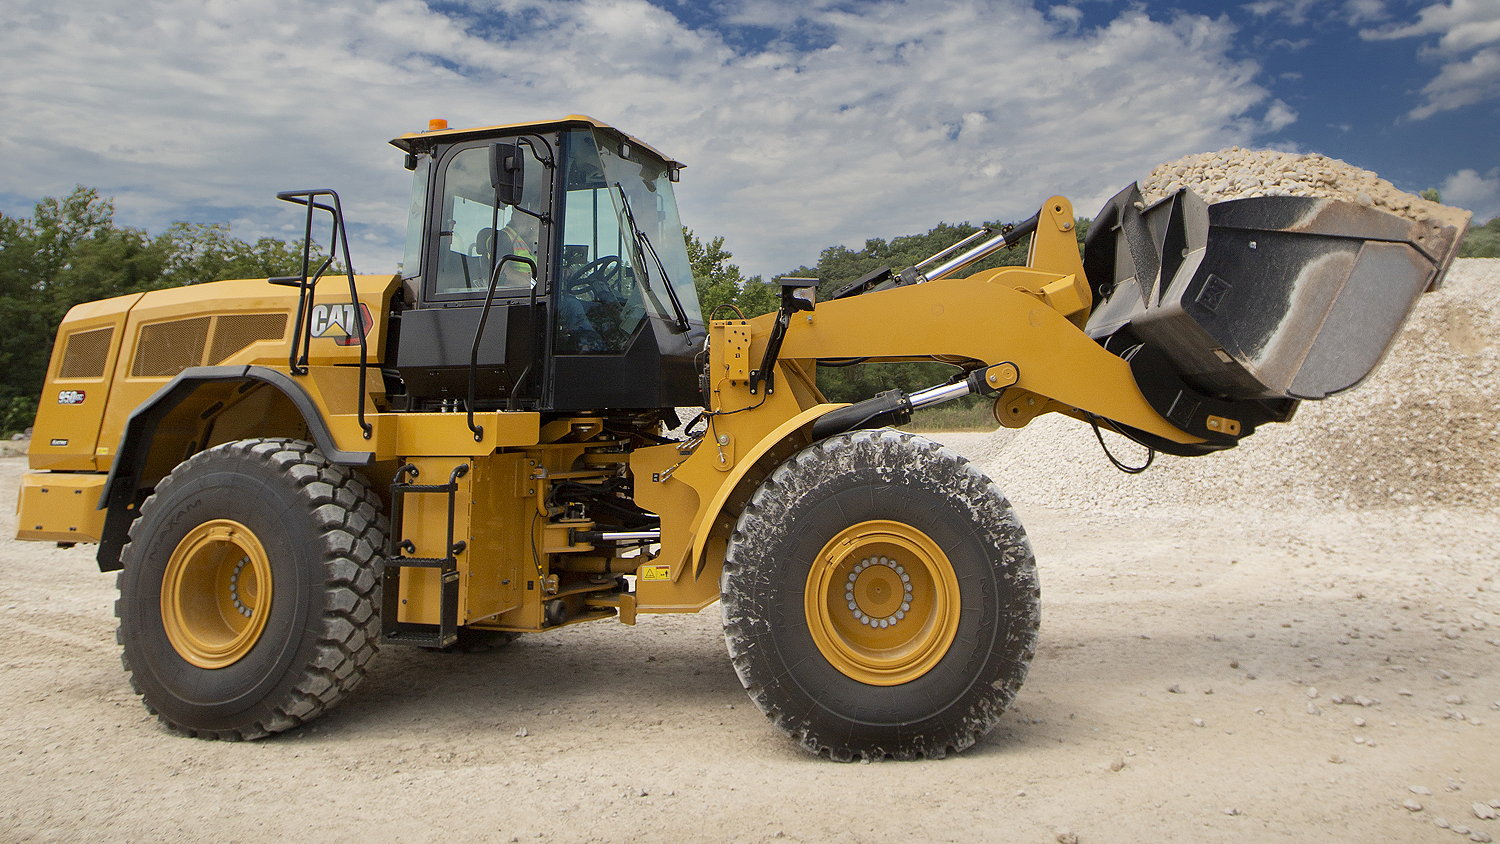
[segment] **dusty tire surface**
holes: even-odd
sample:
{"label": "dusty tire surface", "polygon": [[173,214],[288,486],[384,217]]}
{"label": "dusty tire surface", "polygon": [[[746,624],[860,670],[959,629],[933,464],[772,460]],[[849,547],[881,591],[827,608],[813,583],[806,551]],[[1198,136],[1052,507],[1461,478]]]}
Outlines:
{"label": "dusty tire surface", "polygon": [[[760,710],[808,751],[839,760],[937,758],[969,748],[992,727],[1017,695],[1036,647],[1040,598],[1034,558],[1024,531],[998,487],[963,458],[927,439],[890,430],[851,432],[816,443],[784,462],[758,489],[742,513],[729,544],[722,583],[722,608],[726,642],[738,677]],[[871,593],[889,583],[899,592],[905,580],[907,596]],[[886,578],[865,587],[866,569]],[[815,594],[813,584],[827,584],[828,595]],[[818,570],[842,565],[833,578]],[[846,594],[851,621],[840,614]],[[924,608],[923,591],[934,593]]]}
{"label": "dusty tire surface", "polygon": [[[354,471],[332,464],[309,443],[290,439],[252,439],[223,444],[194,455],[174,469],[143,504],[123,553],[124,566],[118,577],[117,638],[132,686],[150,711],[171,729],[199,738],[237,740],[259,738],[300,725],[325,713],[358,685],[379,643],[379,580],[374,566],[385,545],[386,527],[379,500]],[[256,628],[240,635],[241,644],[217,661],[200,653],[237,631],[240,620],[199,598],[205,585],[223,586],[229,579],[234,611],[256,622]],[[264,557],[262,577],[247,577],[247,560]],[[259,595],[244,591],[250,580],[262,587]]]}

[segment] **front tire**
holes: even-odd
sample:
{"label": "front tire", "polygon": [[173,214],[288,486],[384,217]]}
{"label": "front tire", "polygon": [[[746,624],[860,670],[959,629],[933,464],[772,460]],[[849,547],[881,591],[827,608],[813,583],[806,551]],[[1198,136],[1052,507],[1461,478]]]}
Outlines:
{"label": "front tire", "polygon": [[740,516],[727,551],[721,590],[726,642],[737,673],[758,708],[806,749],[842,761],[858,758],[936,758],[968,748],[992,727],[1017,694],[1033,655],[1039,623],[1039,594],[1033,553],[1013,510],[995,485],[961,457],[929,440],[890,430],[850,432],[816,443],[785,462],[760,486]]}
{"label": "front tire", "polygon": [[357,686],[377,648],[379,631],[377,561],[387,534],[379,500],[357,473],[329,462],[311,443],[287,439],[251,439],[224,444],[199,453],[178,465],[143,503],[123,552],[116,611],[123,664],[147,708],[174,730],[205,739],[256,739],[303,724],[327,711]]}

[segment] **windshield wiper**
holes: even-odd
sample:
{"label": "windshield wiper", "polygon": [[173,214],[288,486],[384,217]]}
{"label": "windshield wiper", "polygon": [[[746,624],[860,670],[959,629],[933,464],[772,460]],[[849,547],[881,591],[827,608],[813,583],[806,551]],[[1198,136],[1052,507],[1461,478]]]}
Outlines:
{"label": "windshield wiper", "polygon": [[[679,330],[685,332],[690,331],[690,323],[676,291],[654,246],[647,235],[638,227],[630,203],[622,186],[618,181],[615,186],[619,192],[627,222],[636,241],[638,251],[647,254],[658,269],[670,301],[674,310]],[[648,268],[643,264],[641,271],[643,283],[647,291],[651,290]]]}

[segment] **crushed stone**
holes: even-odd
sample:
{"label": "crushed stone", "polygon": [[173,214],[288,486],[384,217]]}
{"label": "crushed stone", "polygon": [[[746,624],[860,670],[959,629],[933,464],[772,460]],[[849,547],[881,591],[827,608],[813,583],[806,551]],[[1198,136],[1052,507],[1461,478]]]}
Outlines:
{"label": "crushed stone", "polygon": [[1147,203],[1156,201],[1184,188],[1189,188],[1210,204],[1234,199],[1267,196],[1311,196],[1343,200],[1393,213],[1419,223],[1430,220],[1462,230],[1469,222],[1470,212],[1444,205],[1402,191],[1373,172],[1320,154],[1302,154],[1237,147],[1191,155],[1157,166],[1140,186]]}

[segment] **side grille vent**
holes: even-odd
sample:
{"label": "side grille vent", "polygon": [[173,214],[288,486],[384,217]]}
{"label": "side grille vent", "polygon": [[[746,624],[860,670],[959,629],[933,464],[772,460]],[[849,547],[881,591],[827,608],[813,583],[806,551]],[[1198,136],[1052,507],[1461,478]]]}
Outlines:
{"label": "side grille vent", "polygon": [[143,326],[140,332],[131,372],[133,377],[171,377],[191,366],[200,365],[212,317],[198,317]]}
{"label": "side grille vent", "polygon": [[103,377],[114,330],[113,326],[74,333],[68,337],[57,376],[62,379],[82,379]]}
{"label": "side grille vent", "polygon": [[188,367],[219,364],[258,341],[284,338],[288,318],[285,313],[262,313],[198,317],[146,325],[140,331],[130,374],[134,377],[173,377]]}
{"label": "side grille vent", "polygon": [[214,327],[213,339],[207,359],[208,365],[217,365],[257,341],[280,339],[284,336],[288,316],[283,313],[268,314],[244,314],[219,316]]}

